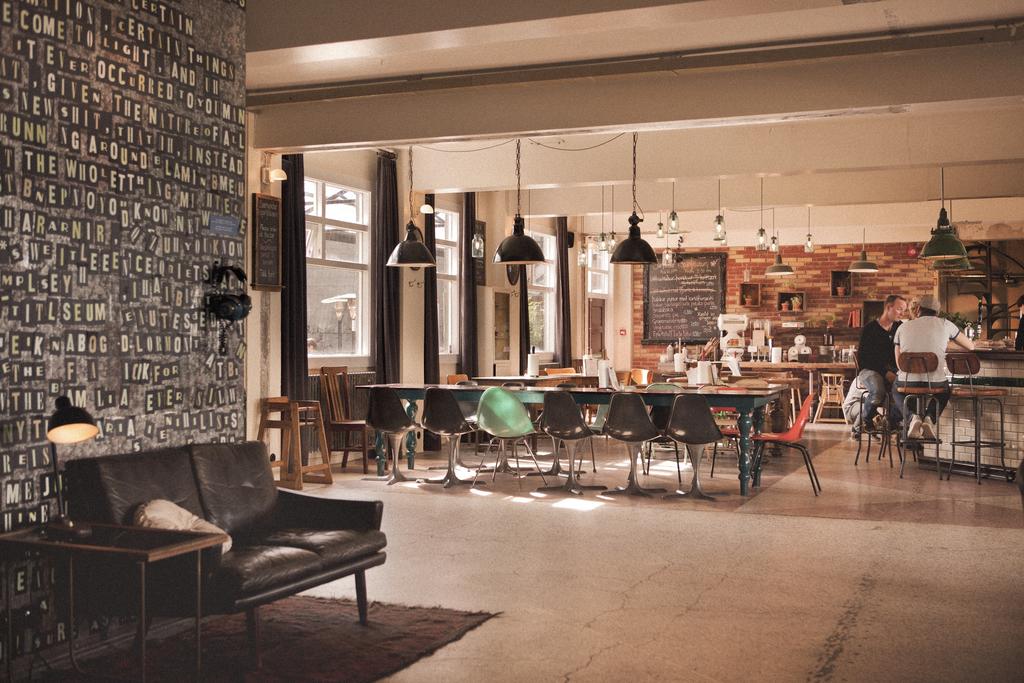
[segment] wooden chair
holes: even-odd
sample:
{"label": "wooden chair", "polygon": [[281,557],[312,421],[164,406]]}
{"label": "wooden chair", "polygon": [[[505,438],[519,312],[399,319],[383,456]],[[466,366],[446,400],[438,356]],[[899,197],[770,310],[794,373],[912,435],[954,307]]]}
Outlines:
{"label": "wooden chair", "polygon": [[[350,451],[362,450],[363,472],[368,473],[368,429],[365,421],[351,419],[350,398],[350,388],[346,366],[320,367],[321,393],[328,407],[328,414],[325,426],[328,433],[340,433],[343,454],[342,469],[346,468]],[[359,443],[352,443],[350,435],[359,434]]]}
{"label": "wooden chair", "polygon": [[[279,478],[274,481],[278,486],[301,490],[304,482],[329,484],[333,482],[330,466],[330,452],[327,442],[319,401],[291,400],[287,397],[262,398],[260,405],[261,411],[257,439],[266,443],[268,429],[278,429],[281,433],[281,459],[270,462],[272,467],[279,467]],[[303,450],[301,438],[301,428],[314,428],[321,458],[321,463],[302,463]]]}
{"label": "wooden chair", "polygon": [[651,370],[639,368],[633,368],[630,372],[630,379],[632,384],[643,387],[648,385],[653,381],[654,375],[653,371]]}
{"label": "wooden chair", "polygon": [[545,368],[544,373],[549,376],[554,375],[569,375],[576,374],[575,368]]}
{"label": "wooden chair", "polygon": [[[825,422],[846,423],[845,418],[842,413],[842,406],[844,398],[844,374],[823,373],[819,376],[821,381],[820,390],[820,398],[813,422]],[[823,413],[828,409],[839,410],[840,417],[823,417]]]}
{"label": "wooden chair", "polygon": [[446,384],[451,385],[455,385],[461,382],[470,380],[469,374],[459,373],[455,373],[453,374],[448,374],[446,378]]}

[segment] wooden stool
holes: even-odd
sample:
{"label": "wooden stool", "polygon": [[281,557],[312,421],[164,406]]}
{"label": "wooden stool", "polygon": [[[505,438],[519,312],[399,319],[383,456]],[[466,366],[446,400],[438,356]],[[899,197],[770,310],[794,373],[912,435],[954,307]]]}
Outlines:
{"label": "wooden stool", "polygon": [[[820,399],[813,422],[846,423],[842,410],[844,395],[843,387],[844,379],[844,374],[821,373]],[[831,408],[840,411],[839,417],[822,417],[824,411]]]}
{"label": "wooden stool", "polygon": [[[262,398],[260,420],[257,438],[265,443],[267,429],[279,429],[281,433],[281,460],[271,462],[271,467],[279,467],[279,477],[275,482],[278,486],[301,490],[304,482],[317,483],[334,483],[330,468],[330,453],[327,443],[319,401],[291,400],[285,397]],[[301,433],[303,427],[316,429],[321,457],[321,463],[303,465]]]}
{"label": "wooden stool", "polygon": [[[973,379],[980,371],[980,361],[974,353],[957,353],[946,353],[946,366],[955,379],[966,380],[967,384],[954,386],[951,391],[951,402],[953,407],[951,447],[952,451],[950,473],[956,460],[956,449],[957,445],[970,447],[974,452],[975,474],[977,483],[981,484],[981,449],[998,449],[1001,465],[1008,482],[1012,480],[1010,472],[1006,467],[1005,458],[1005,419],[1003,399],[1008,393],[1005,388],[986,386],[975,386]],[[969,403],[971,412],[969,414],[973,419],[973,438],[957,439],[956,428],[958,417],[958,403]],[[999,439],[982,439],[982,430],[985,405],[997,408],[999,415]]]}

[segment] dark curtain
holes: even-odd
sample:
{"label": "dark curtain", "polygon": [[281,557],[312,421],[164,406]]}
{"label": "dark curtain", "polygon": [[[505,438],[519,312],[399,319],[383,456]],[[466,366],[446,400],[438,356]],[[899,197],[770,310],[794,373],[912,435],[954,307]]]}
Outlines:
{"label": "dark curtain", "polygon": [[[424,336],[423,381],[427,384],[439,384],[439,348],[438,325],[437,288],[436,268],[425,268],[424,295]],[[424,219],[424,242],[436,261],[435,214],[425,214]],[[424,430],[423,443],[424,450],[440,450],[440,439],[430,431]],[[434,207],[436,198],[434,194],[425,194],[424,202]]]}
{"label": "dark curtain", "polygon": [[472,255],[472,241],[475,233],[476,211],[475,193],[464,193],[463,222],[460,236],[459,287],[460,335],[459,354],[456,371],[474,377],[478,375],[477,320],[477,304],[474,261]]}
{"label": "dark curtain", "polygon": [[530,351],[530,339],[529,308],[527,284],[527,265],[520,265],[518,284],[519,290],[519,352],[520,374],[525,374],[528,366],[528,355]]}
{"label": "dark curtain", "polygon": [[378,151],[377,170],[373,195],[373,233],[371,259],[371,298],[373,305],[373,331],[372,360],[375,370],[377,383],[394,383],[400,381],[399,369],[400,274],[398,268],[387,268],[386,262],[398,242],[399,214],[398,206],[396,157],[392,152]]}
{"label": "dark curtain", "polygon": [[556,271],[557,275],[556,304],[555,350],[557,361],[563,367],[573,367],[571,345],[572,341],[571,332],[571,315],[569,293],[569,253],[567,217],[558,217],[556,221],[556,238],[557,256]]}
{"label": "dark curtain", "polygon": [[308,329],[306,303],[305,220],[304,187],[304,157],[300,155],[282,155],[282,167],[288,178],[282,182],[282,274],[283,286],[281,302],[281,394],[293,400],[306,400],[306,377],[308,373],[307,342]]}

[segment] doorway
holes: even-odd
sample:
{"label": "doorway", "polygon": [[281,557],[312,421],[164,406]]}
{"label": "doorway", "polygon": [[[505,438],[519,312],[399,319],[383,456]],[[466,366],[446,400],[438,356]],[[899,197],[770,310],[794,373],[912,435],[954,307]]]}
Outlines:
{"label": "doorway", "polygon": [[591,354],[601,356],[605,356],[605,315],[606,299],[588,299],[588,318],[589,322],[588,337],[588,344]]}

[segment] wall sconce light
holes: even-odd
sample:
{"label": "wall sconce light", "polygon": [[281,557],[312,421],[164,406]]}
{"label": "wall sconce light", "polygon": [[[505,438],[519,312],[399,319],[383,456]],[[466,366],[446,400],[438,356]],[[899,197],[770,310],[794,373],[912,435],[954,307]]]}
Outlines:
{"label": "wall sconce light", "polygon": [[261,171],[261,182],[264,184],[269,184],[273,182],[281,182],[288,179],[287,173],[283,169],[277,168],[271,168],[271,163],[272,155],[264,151],[262,158]]}

